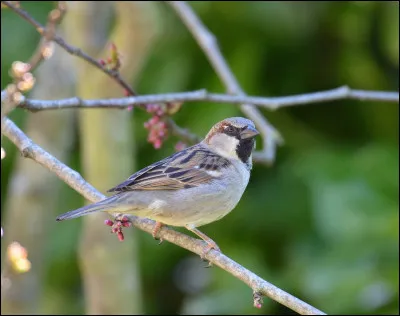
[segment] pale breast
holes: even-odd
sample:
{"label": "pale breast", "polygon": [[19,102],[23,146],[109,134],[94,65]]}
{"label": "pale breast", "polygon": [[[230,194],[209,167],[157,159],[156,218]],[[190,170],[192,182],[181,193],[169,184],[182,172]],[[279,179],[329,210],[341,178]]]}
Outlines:
{"label": "pale breast", "polygon": [[207,224],[220,219],[229,213],[237,204],[240,200],[249,180],[249,171],[242,165],[234,163],[231,167],[221,174],[221,177],[208,184],[188,189],[164,191],[149,191],[131,192],[130,200],[139,207],[133,207],[130,213],[140,216],[149,218],[171,226],[183,226],[191,224],[197,227]]}

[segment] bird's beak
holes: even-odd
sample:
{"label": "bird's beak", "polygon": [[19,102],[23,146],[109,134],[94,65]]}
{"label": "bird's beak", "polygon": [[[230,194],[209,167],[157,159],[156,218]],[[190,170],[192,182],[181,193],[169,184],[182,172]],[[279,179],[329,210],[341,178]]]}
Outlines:
{"label": "bird's beak", "polygon": [[240,134],[242,139],[246,139],[249,138],[254,137],[260,133],[254,128],[250,126],[248,126]]}

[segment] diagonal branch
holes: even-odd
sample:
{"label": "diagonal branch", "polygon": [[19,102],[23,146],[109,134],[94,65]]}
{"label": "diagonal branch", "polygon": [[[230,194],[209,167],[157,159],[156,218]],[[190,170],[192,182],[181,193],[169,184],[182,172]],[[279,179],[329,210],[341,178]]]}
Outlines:
{"label": "diagonal branch", "polygon": [[[53,33],[52,40],[63,48],[69,53],[73,55],[77,56],[96,67],[112,78],[121,86],[132,95],[136,95],[136,93],[123,79],[117,70],[109,69],[105,67],[97,60],[87,54],[80,49],[70,45],[62,38]],[[36,29],[42,36],[47,37],[48,30],[41,24],[37,21],[27,12],[11,3],[11,1],[1,1],[1,3],[8,7],[36,28]]]}
{"label": "diagonal branch", "polygon": [[[35,161],[58,176],[63,181],[91,202],[95,202],[103,199],[106,197],[98,191],[91,185],[85,181],[81,175],[64,164],[37,145],[30,139],[9,119],[5,117],[1,123],[2,133],[14,143],[24,157],[29,158]],[[261,278],[252,272],[223,254],[212,249],[206,256],[207,260],[236,277],[248,285],[253,291],[255,301],[259,302],[259,295],[265,295],[293,310],[301,314],[310,315],[326,315],[323,312],[302,301]],[[160,230],[160,236],[164,240],[168,241],[197,254],[201,255],[204,248],[204,242],[173,230],[169,228],[165,227]],[[155,225],[154,221],[133,216],[129,216],[133,225],[138,228],[151,234]]]}
{"label": "diagonal branch", "polygon": [[344,99],[353,99],[363,101],[377,101],[399,103],[399,93],[394,92],[354,90],[345,86],[330,90],[304,94],[280,97],[264,97],[250,96],[230,95],[210,93],[205,90],[201,90],[186,92],[159,94],[134,96],[121,98],[84,100],[77,97],[55,100],[43,100],[25,99],[18,106],[31,111],[51,110],[70,108],[110,108],[121,109],[136,105],[147,103],[189,102],[201,101],[234,104],[250,103],[271,110],[275,110],[284,107],[312,104]]}
{"label": "diagonal branch", "polygon": [[[244,96],[245,94],[231,70],[221,52],[215,37],[206,27],[188,4],[183,1],[167,1],[182,20],[205,53],[217,74],[229,93]],[[283,139],[277,130],[271,125],[257,108],[250,104],[242,104],[241,109],[248,117],[254,121],[260,132],[263,137],[264,147],[262,151],[254,154],[266,163],[272,163],[275,158],[276,144],[283,144]]]}

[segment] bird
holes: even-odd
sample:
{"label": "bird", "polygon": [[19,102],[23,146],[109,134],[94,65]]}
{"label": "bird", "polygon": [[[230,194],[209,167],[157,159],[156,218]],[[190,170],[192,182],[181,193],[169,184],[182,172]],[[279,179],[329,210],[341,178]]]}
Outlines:
{"label": "bird", "polygon": [[[106,212],[124,215],[133,215],[154,220],[156,224],[153,230],[153,237],[157,239],[158,234],[163,225],[179,227],[184,227],[205,241],[205,245],[202,257],[212,249],[220,251],[218,245],[209,237],[200,231],[198,227],[220,220],[234,209],[240,200],[248,184],[252,167],[252,153],[255,148],[255,138],[259,133],[253,121],[242,117],[231,117],[216,123],[201,142],[175,153],[136,172],[120,184],[107,191],[115,194],[98,202],[64,213],[55,219],[59,221],[76,218],[96,212]],[[123,217],[114,228],[114,232],[118,231],[119,227],[127,221],[127,217]]]}

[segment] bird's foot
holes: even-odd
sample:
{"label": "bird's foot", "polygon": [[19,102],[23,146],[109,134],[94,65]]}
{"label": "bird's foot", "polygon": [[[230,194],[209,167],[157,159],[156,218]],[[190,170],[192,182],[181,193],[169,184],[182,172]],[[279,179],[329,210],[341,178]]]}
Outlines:
{"label": "bird's foot", "polygon": [[205,258],[205,257],[208,253],[210,251],[213,249],[219,252],[221,252],[220,248],[218,246],[213,240],[209,239],[210,240],[206,240],[207,245],[204,247],[202,252],[200,256],[200,258],[204,261],[208,261],[208,265],[205,267],[208,268],[212,266],[212,263]]}
{"label": "bird's foot", "polygon": [[123,216],[121,217],[117,216],[114,221],[108,219],[104,221],[107,226],[111,226],[111,233],[115,233],[120,241],[122,241],[124,240],[124,236],[122,230],[123,227],[128,227],[132,226],[132,224],[127,216]]}
{"label": "bird's foot", "polygon": [[158,234],[161,229],[163,225],[162,223],[158,222],[157,221],[153,229],[152,234],[153,238],[157,240],[159,240],[159,246],[163,241],[163,239],[159,237],[158,238]]}
{"label": "bird's foot", "polygon": [[[205,257],[211,249],[213,249],[219,252],[220,252],[220,248],[218,246],[213,240],[203,233],[196,228],[195,226],[191,225],[185,225],[186,228],[194,233],[205,241],[207,245],[204,247],[200,257],[203,261],[208,261]],[[211,262],[209,262],[207,267],[211,267],[212,266]]]}

